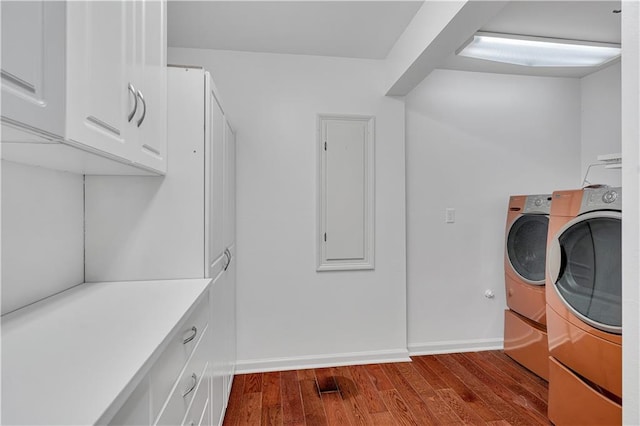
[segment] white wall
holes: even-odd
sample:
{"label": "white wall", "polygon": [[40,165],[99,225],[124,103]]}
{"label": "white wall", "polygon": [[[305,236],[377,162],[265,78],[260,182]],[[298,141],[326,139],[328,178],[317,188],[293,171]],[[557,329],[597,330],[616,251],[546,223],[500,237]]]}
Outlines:
{"label": "white wall", "polygon": [[[237,135],[238,354],[240,370],[293,367],[300,365],[349,362],[367,359],[390,359],[406,355],[404,138],[404,106],[402,100],[383,96],[385,79],[382,61],[169,48],[169,63],[202,65],[211,71]],[[376,116],[376,267],[374,271],[316,272],[316,117],[317,113],[372,115]]]}
{"label": "white wall", "polygon": [[83,196],[83,176],[74,174],[24,165],[2,160],[2,315],[83,282],[84,275]]}
{"label": "white wall", "polygon": [[[581,121],[582,145],[581,160],[582,164],[581,175],[583,179],[589,165],[597,162],[597,156],[603,154],[621,153],[621,65],[619,61],[615,64],[581,79],[581,95],[582,99],[581,112]],[[589,172],[588,181],[593,184],[607,184],[613,186],[621,186],[621,169],[607,169],[602,166],[595,166]]]}
{"label": "white wall", "polygon": [[[410,352],[428,353],[502,346],[505,300],[503,259],[505,222],[509,195],[549,193],[554,190],[579,187],[580,181],[580,82],[576,79],[549,78],[436,70],[406,97],[407,193],[407,248],[408,338]],[[456,208],[456,223],[445,224],[445,208]],[[495,291],[495,299],[484,298],[486,288]]]}

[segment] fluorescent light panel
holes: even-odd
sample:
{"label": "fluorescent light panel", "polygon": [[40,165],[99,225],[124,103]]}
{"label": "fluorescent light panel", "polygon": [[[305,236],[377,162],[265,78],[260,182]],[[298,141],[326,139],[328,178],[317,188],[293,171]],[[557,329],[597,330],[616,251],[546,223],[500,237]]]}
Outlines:
{"label": "fluorescent light panel", "polygon": [[620,56],[621,50],[620,45],[577,41],[501,34],[477,33],[457,54],[462,56],[510,64],[534,67],[584,67],[601,65]]}

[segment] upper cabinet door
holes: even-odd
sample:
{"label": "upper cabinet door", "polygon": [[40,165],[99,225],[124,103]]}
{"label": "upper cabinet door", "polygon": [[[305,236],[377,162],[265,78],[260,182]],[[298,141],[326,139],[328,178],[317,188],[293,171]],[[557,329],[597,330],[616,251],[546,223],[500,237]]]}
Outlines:
{"label": "upper cabinet door", "polygon": [[48,137],[60,138],[64,135],[65,69],[65,3],[57,1],[1,1],[1,26],[2,42],[1,49],[2,109],[3,121],[19,125],[39,132]]}
{"label": "upper cabinet door", "polygon": [[128,120],[140,105],[135,96],[135,86],[127,77],[127,62],[132,55],[131,34],[134,2],[114,1],[73,1],[67,3],[67,121],[67,140],[112,155],[125,159],[131,159],[134,150],[126,141],[125,137]]}
{"label": "upper cabinet door", "polygon": [[138,110],[130,124],[137,133],[133,138],[137,150],[134,162],[161,172],[165,172],[167,168],[167,80],[166,61],[167,44],[166,21],[166,2],[157,0],[135,1],[135,23],[134,27],[135,39],[133,67],[130,74],[136,88],[136,95],[138,99]]}
{"label": "upper cabinet door", "polygon": [[236,218],[236,142],[235,135],[230,125],[225,118],[224,149],[224,155],[225,159],[224,168],[224,194],[223,198],[224,208],[223,216],[224,230],[223,228],[225,246],[230,247],[234,244],[236,227],[235,222]]}

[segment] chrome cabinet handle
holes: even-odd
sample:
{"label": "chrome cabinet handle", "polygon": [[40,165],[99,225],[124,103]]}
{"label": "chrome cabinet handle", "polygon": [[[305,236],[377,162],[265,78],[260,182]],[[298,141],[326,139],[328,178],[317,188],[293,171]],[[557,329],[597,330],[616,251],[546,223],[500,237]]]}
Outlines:
{"label": "chrome cabinet handle", "polygon": [[224,253],[228,260],[226,264],[225,265],[224,270],[225,272],[228,268],[232,260],[232,257],[230,252],[227,247],[224,252]]}
{"label": "chrome cabinet handle", "polygon": [[135,87],[130,83],[128,83],[128,88],[129,92],[133,95],[134,99],[134,105],[133,109],[128,115],[128,122],[131,122],[137,110],[138,104],[138,100]]}
{"label": "chrome cabinet handle", "polygon": [[197,384],[198,378],[196,374],[194,373],[193,372],[191,377],[192,381],[192,384],[189,389],[184,392],[183,394],[183,398],[190,394],[195,388]]}
{"label": "chrome cabinet handle", "polygon": [[137,122],[137,127],[141,127],[140,126],[144,120],[146,115],[146,102],[143,96],[141,91],[138,90],[137,92],[137,96],[139,97],[142,102],[144,110],[143,108],[143,110],[142,115]]}
{"label": "chrome cabinet handle", "polygon": [[197,333],[197,328],[194,326],[192,326],[191,330],[193,333],[193,334],[183,340],[183,344],[186,344],[193,340],[196,337]]}

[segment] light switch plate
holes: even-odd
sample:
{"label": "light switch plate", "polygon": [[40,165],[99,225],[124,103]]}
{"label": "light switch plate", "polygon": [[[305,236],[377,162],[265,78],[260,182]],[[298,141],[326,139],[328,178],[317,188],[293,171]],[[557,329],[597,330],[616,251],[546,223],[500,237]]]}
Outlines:
{"label": "light switch plate", "polygon": [[445,213],[446,211],[445,222],[448,223],[455,223],[455,209],[453,208],[446,208]]}

